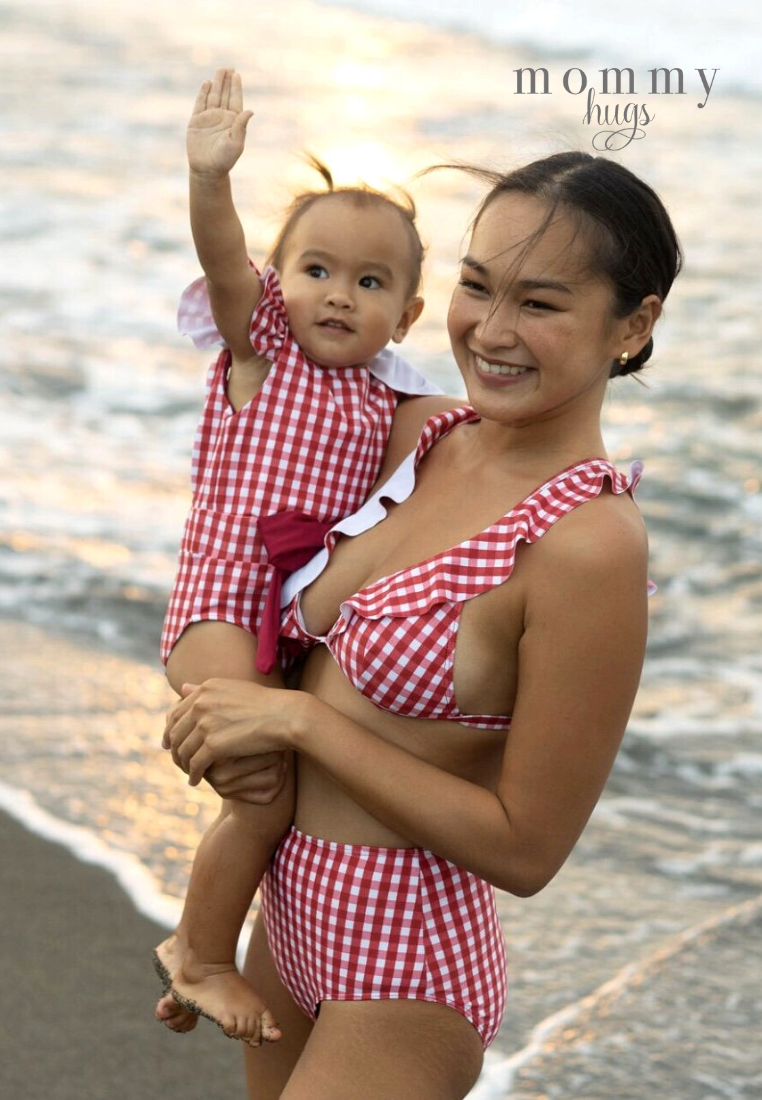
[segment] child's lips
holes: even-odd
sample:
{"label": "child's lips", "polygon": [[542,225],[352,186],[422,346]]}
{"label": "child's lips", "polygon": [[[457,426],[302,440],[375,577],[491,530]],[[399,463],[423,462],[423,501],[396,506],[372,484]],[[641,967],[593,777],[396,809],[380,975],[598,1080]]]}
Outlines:
{"label": "child's lips", "polygon": [[329,328],[337,331],[352,332],[353,330],[342,320],[335,318],[328,318],[319,322],[319,327]]}

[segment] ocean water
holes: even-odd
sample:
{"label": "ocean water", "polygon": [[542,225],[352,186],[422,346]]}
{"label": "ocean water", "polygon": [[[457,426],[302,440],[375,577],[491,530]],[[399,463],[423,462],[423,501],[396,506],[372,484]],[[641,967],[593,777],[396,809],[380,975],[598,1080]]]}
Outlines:
{"label": "ocean water", "polygon": [[[650,530],[654,596],[647,668],[625,744],[604,797],[576,851],[555,882],[534,899],[499,898],[510,956],[510,1011],[473,1096],[598,1100],[750,1098],[762,1092],[762,1065],[754,1028],[761,1012],[762,806],[762,444],[760,168],[762,108],[749,55],[760,22],[756,7],[694,5],[688,25],[674,4],[642,5],[629,23],[602,6],[469,4],[467,12],[427,1],[330,4],[293,0],[270,12],[233,4],[146,0],[96,10],[83,0],[7,0],[0,8],[0,85],[3,107],[0,210],[0,605],[1,609],[0,805],[85,858],[109,865],[139,906],[168,924],[174,919],[200,831],[215,812],[212,796],[188,789],[157,746],[169,696],[155,654],[188,494],[189,453],[207,362],[173,331],[177,296],[197,270],[187,223],[183,130],[197,84],[220,63],[241,68],[255,119],[234,187],[254,257],[263,257],[290,193],[311,180],[298,153],[308,148],[329,161],[341,181],[408,182],[429,244],[425,313],[405,343],[407,354],[444,387],[461,393],[443,329],[446,303],[479,187],[458,172],[411,179],[422,167],[451,158],[508,165],[566,147],[592,148],[582,103],[560,87],[565,70],[615,64],[683,66],[697,92],[695,68],[721,68],[704,110],[689,95],[648,97],[656,116],[644,136],[616,154],[664,195],[686,248],[687,266],[668,302],[646,388],[628,379],[614,384],[605,412],[606,439],[615,462],[646,461],[639,499]],[[547,62],[554,90],[550,97],[513,95],[513,70]]]}
{"label": "ocean water", "polygon": [[720,5],[710,0],[693,0],[688,19],[685,6],[675,0],[641,0],[636,6],[617,0],[579,0],[573,6],[560,0],[518,0],[508,5],[499,0],[472,0],[467,6],[456,0],[337,0],[349,9],[406,20],[421,21],[458,32],[469,32],[546,60],[570,54],[592,73],[595,61],[604,65],[635,66],[644,76],[652,66],[720,69],[718,88],[759,94],[762,87],[762,74],[759,63],[759,43],[762,32],[762,11],[750,0],[738,0]]}

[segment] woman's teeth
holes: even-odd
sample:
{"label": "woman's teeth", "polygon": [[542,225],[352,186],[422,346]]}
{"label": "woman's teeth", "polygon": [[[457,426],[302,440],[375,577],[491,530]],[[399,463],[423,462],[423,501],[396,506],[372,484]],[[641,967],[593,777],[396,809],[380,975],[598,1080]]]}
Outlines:
{"label": "woman's teeth", "polygon": [[495,363],[490,363],[476,355],[476,362],[479,369],[486,373],[497,375],[510,376],[517,376],[528,372],[529,368]]}

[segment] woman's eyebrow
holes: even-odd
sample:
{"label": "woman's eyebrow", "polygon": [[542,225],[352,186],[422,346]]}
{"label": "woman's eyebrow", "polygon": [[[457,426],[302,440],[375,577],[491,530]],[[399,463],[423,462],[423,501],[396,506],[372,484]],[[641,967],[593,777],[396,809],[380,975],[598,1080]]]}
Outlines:
{"label": "woman's eyebrow", "polygon": [[485,265],[481,264],[470,255],[466,255],[459,260],[459,265],[466,266],[480,274],[486,276],[489,274],[488,269]]}
{"label": "woman's eyebrow", "polygon": [[[517,279],[511,283],[521,290],[547,290],[560,292],[568,294],[574,293],[568,285],[554,280],[544,279]],[[488,267],[468,254],[460,260],[460,264],[476,272],[484,277],[488,277],[490,273]]]}
{"label": "woman's eyebrow", "polygon": [[556,291],[568,294],[573,294],[572,290],[568,285],[553,280],[533,279],[520,279],[515,281],[515,285],[522,290],[547,290]]}

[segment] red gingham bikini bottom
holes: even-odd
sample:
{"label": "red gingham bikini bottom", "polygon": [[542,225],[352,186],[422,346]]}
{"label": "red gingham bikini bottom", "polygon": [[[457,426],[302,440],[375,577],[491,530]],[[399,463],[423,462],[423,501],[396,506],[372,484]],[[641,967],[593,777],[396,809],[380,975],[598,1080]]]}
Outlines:
{"label": "red gingham bikini bottom", "polygon": [[506,952],[491,885],[425,850],[346,845],[315,838],[292,828],[280,845],[262,884],[263,913],[271,951],[280,975],[298,1006],[313,1020],[323,1000],[415,999],[447,1005],[462,1014],[478,1032],[486,1048],[495,1038],[506,1006]]}

